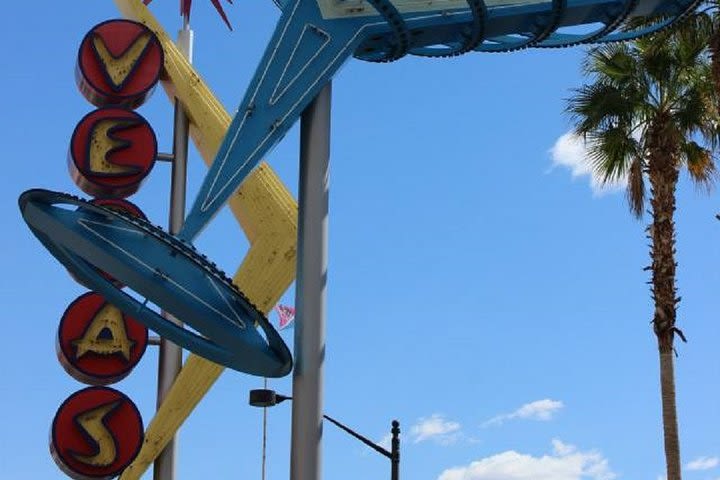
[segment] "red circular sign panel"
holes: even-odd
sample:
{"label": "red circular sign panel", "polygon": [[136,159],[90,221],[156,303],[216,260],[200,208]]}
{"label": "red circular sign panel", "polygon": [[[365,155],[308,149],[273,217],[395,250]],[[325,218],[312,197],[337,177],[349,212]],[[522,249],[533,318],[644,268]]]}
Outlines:
{"label": "red circular sign panel", "polygon": [[78,124],[73,133],[68,158],[69,173],[78,187],[91,196],[122,198],[135,193],[139,188],[142,181],[153,168],[157,155],[157,142],[155,134],[148,122],[140,115],[130,110],[118,108],[102,108],[87,114]]}
{"label": "red circular sign panel", "polygon": [[146,216],[142,210],[132,202],[123,199],[107,198],[99,198],[90,201],[90,203],[108,208],[109,209],[129,214],[147,221]]}
{"label": "red circular sign panel", "polygon": [[74,378],[81,382],[92,385],[106,385],[117,382],[129,374],[138,363],[144,354],[148,343],[148,330],[144,325],[123,313],[97,293],[89,292],[77,298],[66,310],[60,322],[56,346],[59,360],[67,372]]}
{"label": "red circular sign panel", "polygon": [[142,104],[151,94],[160,77],[164,60],[161,44],[155,34],[142,24],[127,20],[111,20],[99,24],[92,28],[84,38],[79,49],[76,70],[76,79],[79,89],[88,101],[97,106],[121,106],[135,108]]}
{"label": "red circular sign panel", "polygon": [[53,457],[60,468],[70,477],[76,479],[110,479],[121,473],[137,455],[143,442],[144,431],[142,419],[136,405],[125,395],[113,389],[105,387],[89,387],[73,394],[59,407],[52,424],[50,449]]}

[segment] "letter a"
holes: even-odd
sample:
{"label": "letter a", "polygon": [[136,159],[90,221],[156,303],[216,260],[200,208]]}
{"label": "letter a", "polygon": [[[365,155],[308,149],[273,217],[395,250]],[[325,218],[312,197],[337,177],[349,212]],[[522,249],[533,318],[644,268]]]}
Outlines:
{"label": "letter a", "polygon": [[120,353],[126,361],[130,361],[130,350],[136,342],[128,338],[126,327],[122,312],[116,307],[106,302],[95,315],[87,327],[82,337],[72,341],[72,345],[76,347],[76,359],[80,358],[88,352],[92,352],[101,355],[109,355]]}

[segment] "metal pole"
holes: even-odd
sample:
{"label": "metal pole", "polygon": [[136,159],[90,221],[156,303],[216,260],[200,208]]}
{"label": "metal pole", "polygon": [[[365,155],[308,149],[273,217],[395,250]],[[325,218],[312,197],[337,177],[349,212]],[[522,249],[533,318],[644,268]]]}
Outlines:
{"label": "metal pole", "polygon": [[303,113],[301,120],[300,139],[299,217],[297,278],[296,289],[296,318],[294,339],[295,365],[293,376],[293,391],[290,480],[321,480],[321,457],[323,394],[323,372],[325,353],[325,324],[327,268],[328,196],[328,179],[330,130],[331,84],[327,84]]}
{"label": "metal pole", "polygon": [[[174,122],[173,156],[169,220],[169,232],[176,235],[181,229],[185,217],[189,122],[185,111],[176,99],[175,103]],[[158,381],[157,405],[159,409],[182,367],[182,349],[178,346],[165,339],[161,339],[159,350]],[[176,438],[173,438],[167,445],[155,461],[153,476],[154,480],[174,480],[176,467]],[[179,31],[177,44],[181,52],[192,62],[192,56],[193,32],[189,27],[188,17],[183,17],[183,29]],[[181,326],[181,322],[163,311],[163,316]]]}
{"label": "metal pole", "polygon": [[399,423],[397,420],[392,421],[391,435],[392,433],[391,446],[391,480],[399,480],[400,449],[400,437],[399,439],[400,432]]}
{"label": "metal pole", "polygon": [[[267,439],[267,411],[268,407],[266,405],[263,409],[263,426],[262,451],[261,474],[261,480],[266,480],[266,461]],[[264,389],[267,390],[268,379],[264,377]]]}
{"label": "metal pole", "polygon": [[382,455],[392,460],[392,453],[387,451],[386,449],[353,430],[347,426],[343,424],[337,420],[327,415],[323,415],[324,418],[355,438]]}

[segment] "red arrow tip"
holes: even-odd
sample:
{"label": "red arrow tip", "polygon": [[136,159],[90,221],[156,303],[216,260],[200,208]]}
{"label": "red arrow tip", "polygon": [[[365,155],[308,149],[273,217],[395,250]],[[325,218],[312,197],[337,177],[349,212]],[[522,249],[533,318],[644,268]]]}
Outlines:
{"label": "red arrow tip", "polygon": [[[230,30],[232,30],[232,27],[226,14],[219,0],[211,0],[211,2],[223,20]],[[192,5],[192,0],[180,0],[180,11],[181,15],[189,19]],[[153,0],[143,0],[143,4],[147,5]],[[232,4],[232,0],[227,0],[228,4]]]}

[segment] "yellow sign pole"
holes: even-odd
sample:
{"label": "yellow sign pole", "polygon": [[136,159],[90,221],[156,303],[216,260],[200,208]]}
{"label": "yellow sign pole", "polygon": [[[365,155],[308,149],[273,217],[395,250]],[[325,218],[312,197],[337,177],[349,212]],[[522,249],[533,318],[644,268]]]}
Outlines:
{"label": "yellow sign pole", "polygon": [[[233,279],[236,284],[258,308],[267,313],[273,307],[295,278],[297,226],[297,204],[281,181],[268,165],[263,163],[248,176],[236,194],[231,197],[229,206],[252,245]],[[165,69],[168,79],[163,85],[171,99],[178,98],[189,117],[191,138],[208,166],[213,160],[231,120],[230,116],[141,0],[114,0],[123,16],[143,23],[159,37],[165,53]],[[137,480],[146,471],[225,369],[196,355],[191,354],[147,429],[143,446],[137,458],[121,475],[121,480]]]}

